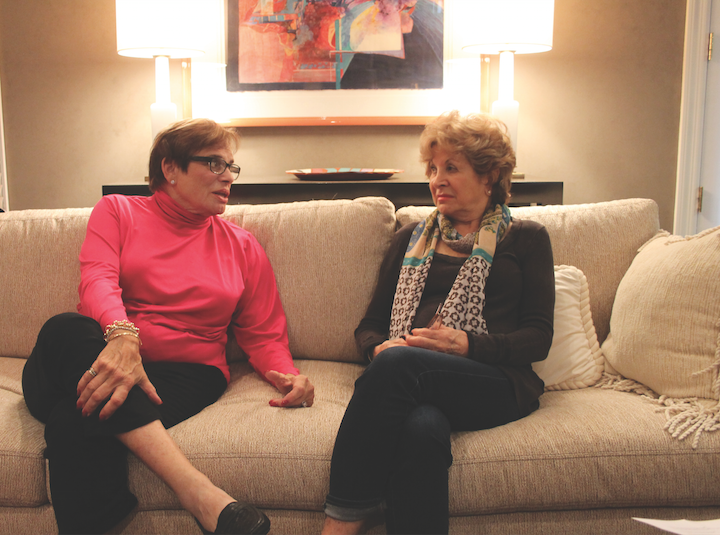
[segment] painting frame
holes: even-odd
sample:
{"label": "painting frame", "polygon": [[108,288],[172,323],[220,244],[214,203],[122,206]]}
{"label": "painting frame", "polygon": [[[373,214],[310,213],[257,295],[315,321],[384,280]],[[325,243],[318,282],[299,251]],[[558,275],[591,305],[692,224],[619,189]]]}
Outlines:
{"label": "painting frame", "polygon": [[[218,66],[194,60],[191,69],[191,108],[193,117],[208,117],[228,126],[309,126],[332,125],[423,125],[441,113],[450,109],[465,111],[479,111],[481,95],[481,61],[479,57],[468,57],[458,53],[452,34],[453,0],[444,0],[443,71],[443,89],[356,89],[322,90],[244,91],[227,91],[224,69],[219,70]],[[230,3],[237,0],[225,0],[226,20],[230,20]],[[230,31],[229,46],[237,46]]]}

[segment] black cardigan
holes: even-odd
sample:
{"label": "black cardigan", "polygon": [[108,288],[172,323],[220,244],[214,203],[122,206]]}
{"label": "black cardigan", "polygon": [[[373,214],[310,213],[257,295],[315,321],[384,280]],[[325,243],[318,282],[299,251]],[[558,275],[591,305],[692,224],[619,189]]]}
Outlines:
{"label": "black cardigan", "polygon": [[[532,370],[531,363],[546,358],[552,342],[555,292],[552,250],[548,233],[542,225],[532,221],[515,220],[496,250],[485,288],[486,302],[483,313],[488,329],[488,335],[469,334],[469,358],[498,367],[513,384],[521,415],[527,415],[539,406],[538,400],[544,389],[543,381]],[[399,273],[410,236],[417,223],[412,223],[403,227],[396,233],[380,270],[378,283],[366,313],[355,332],[356,343],[366,357],[373,348],[388,339],[390,316]],[[412,327],[425,327],[447,295],[465,259],[436,253],[428,275],[424,292]]]}

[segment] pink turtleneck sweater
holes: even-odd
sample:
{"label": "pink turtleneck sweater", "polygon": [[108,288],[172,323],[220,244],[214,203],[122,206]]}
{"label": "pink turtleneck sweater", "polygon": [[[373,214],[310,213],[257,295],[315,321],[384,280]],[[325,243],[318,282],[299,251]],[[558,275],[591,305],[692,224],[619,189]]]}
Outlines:
{"label": "pink turtleneck sweater", "polygon": [[141,354],[146,361],[169,361],[200,363],[219,367],[229,382],[229,370],[225,354],[228,326],[232,328],[235,338],[256,371],[263,377],[268,370],[298,375],[288,348],[287,327],[272,268],[263,249],[249,232],[217,216],[203,217],[191,214],[175,203],[166,193],[160,191],[149,197],[113,195],[103,197],[92,212],[80,256],[81,275],[79,312],[98,321],[103,329],[113,321],[127,319],[139,328],[142,341]]}

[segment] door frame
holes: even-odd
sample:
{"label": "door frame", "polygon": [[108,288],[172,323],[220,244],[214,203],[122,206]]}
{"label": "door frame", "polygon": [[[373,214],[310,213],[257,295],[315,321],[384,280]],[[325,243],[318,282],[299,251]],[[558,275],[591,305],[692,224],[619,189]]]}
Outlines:
{"label": "door frame", "polygon": [[8,186],[7,175],[7,169],[5,153],[4,120],[2,109],[2,98],[1,83],[0,85],[0,208],[7,212],[9,209]]}
{"label": "door frame", "polygon": [[697,194],[700,182],[707,74],[707,56],[712,4],[712,0],[687,0],[682,89],[678,153],[678,160],[673,233],[681,235],[695,234],[697,229]]}

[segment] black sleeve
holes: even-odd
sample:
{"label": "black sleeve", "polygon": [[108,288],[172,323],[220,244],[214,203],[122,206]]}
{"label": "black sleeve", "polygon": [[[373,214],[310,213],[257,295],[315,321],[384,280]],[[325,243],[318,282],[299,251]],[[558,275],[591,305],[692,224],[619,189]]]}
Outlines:
{"label": "black sleeve", "polygon": [[[516,288],[520,287],[520,296],[514,309],[505,314],[506,318],[512,316],[512,320],[500,320],[494,326],[488,318],[488,335],[472,335],[470,356],[475,360],[492,365],[523,366],[545,359],[552,344],[555,292],[553,256],[549,235],[543,225],[523,220],[523,230],[511,246],[511,254],[503,255],[494,262],[488,281],[489,287],[492,270],[499,270],[498,277],[502,279],[494,299],[500,302]],[[512,281],[502,277],[508,272],[512,272],[514,267],[517,272]],[[489,309],[486,316],[490,318],[493,312]]]}
{"label": "black sleeve", "polygon": [[397,231],[392,241],[380,268],[377,285],[364,317],[355,331],[356,343],[362,354],[369,360],[369,352],[388,339],[391,312],[399,275],[406,249],[413,231],[418,223],[411,223]]}

